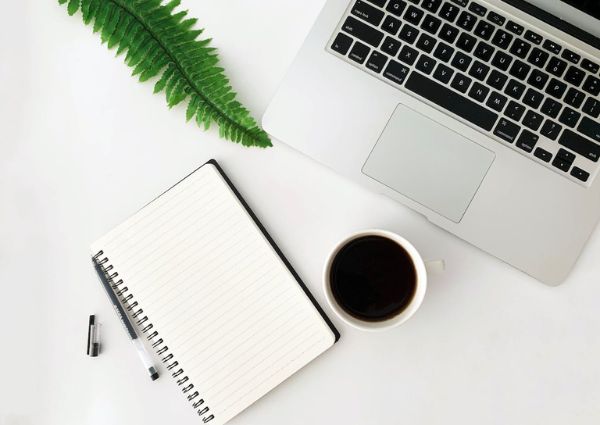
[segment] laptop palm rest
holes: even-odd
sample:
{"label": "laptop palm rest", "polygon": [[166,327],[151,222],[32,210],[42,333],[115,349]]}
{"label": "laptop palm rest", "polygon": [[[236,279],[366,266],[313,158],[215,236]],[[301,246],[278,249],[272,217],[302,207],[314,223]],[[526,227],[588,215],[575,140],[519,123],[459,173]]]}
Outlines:
{"label": "laptop palm rest", "polygon": [[381,135],[362,168],[363,173],[399,193],[455,222],[460,222],[469,205],[495,158],[495,153],[400,103],[393,113]]}

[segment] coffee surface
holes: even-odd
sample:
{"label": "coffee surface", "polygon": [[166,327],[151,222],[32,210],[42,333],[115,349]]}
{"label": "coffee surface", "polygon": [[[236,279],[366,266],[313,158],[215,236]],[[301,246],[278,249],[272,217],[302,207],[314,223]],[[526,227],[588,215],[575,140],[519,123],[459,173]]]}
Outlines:
{"label": "coffee surface", "polygon": [[401,313],[410,303],[415,294],[417,274],[412,258],[404,248],[395,242],[387,238],[373,235],[361,237],[351,241],[338,252],[332,263],[330,271],[330,279],[333,296],[339,305],[350,315],[360,320],[375,322],[387,320]]}

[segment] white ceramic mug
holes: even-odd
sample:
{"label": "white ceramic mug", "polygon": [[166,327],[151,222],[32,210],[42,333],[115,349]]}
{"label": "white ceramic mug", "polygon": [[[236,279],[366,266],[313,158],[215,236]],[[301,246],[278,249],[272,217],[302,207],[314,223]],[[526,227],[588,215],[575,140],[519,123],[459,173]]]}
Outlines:
{"label": "white ceramic mug", "polygon": [[[343,321],[356,328],[363,330],[372,331],[383,330],[398,326],[411,318],[421,305],[425,295],[427,287],[428,271],[440,271],[444,269],[445,265],[443,260],[438,260],[425,262],[419,253],[413,245],[405,239],[394,233],[384,230],[373,229],[369,230],[365,230],[354,233],[338,243],[333,249],[326,261],[323,273],[324,290],[328,304],[332,309]],[[378,236],[386,238],[393,241],[405,249],[410,256],[416,271],[416,289],[413,297],[409,304],[398,314],[386,320],[373,322],[361,320],[347,313],[336,301],[331,289],[330,274],[332,264],[340,250],[353,240],[366,236]]]}

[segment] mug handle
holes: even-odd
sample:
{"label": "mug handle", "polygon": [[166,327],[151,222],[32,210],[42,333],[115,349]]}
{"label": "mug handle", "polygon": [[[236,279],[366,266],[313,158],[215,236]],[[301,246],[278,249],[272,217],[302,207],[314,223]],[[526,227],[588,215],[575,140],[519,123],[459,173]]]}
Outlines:
{"label": "mug handle", "polygon": [[445,261],[440,259],[438,260],[432,260],[426,261],[424,262],[426,270],[428,274],[435,274],[443,272],[445,269]]}

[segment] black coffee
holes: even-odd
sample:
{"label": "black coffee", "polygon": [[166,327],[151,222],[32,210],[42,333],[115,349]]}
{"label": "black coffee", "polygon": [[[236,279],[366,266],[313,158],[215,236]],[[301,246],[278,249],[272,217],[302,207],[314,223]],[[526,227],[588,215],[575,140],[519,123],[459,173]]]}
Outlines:
{"label": "black coffee", "polygon": [[364,236],[351,241],[342,248],[333,260],[330,272],[330,282],[333,295],[338,304],[349,314],[361,320],[374,322],[387,320],[401,313],[410,303],[415,293],[417,281],[415,266],[408,252],[401,246],[392,240],[379,236]]}

